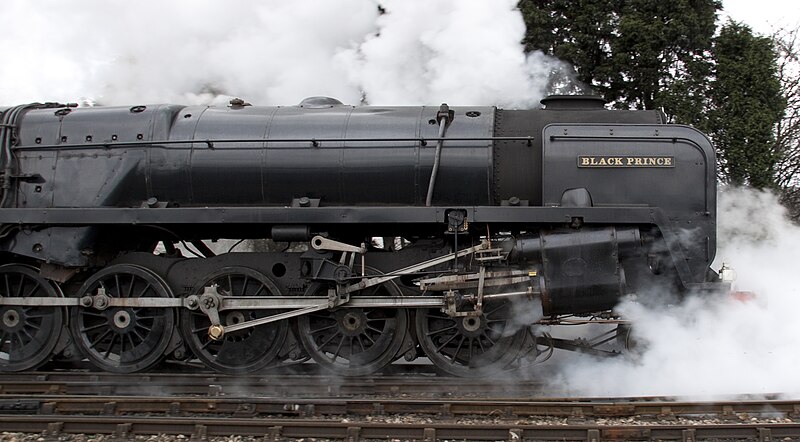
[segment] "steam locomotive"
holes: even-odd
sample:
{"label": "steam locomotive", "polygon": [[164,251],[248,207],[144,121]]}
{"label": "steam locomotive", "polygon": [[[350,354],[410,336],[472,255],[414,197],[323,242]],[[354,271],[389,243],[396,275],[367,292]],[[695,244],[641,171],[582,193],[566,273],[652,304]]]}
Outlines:
{"label": "steam locomotive", "polygon": [[[235,99],[225,107],[158,105],[84,108],[53,103],[1,108],[0,296],[0,370],[25,371],[64,357],[84,358],[103,370],[125,373],[148,370],[163,360],[194,361],[224,373],[242,373],[307,361],[341,374],[356,376],[376,372],[401,359],[427,358],[439,371],[460,376],[483,375],[540,359],[554,348],[601,352],[593,342],[624,342],[627,327],[612,310],[623,296],[658,290],[671,293],[718,290],[724,285],[710,268],[716,249],[715,153],[707,137],[690,127],[666,124],[662,112],[606,110],[601,98],[589,96],[553,96],[542,100],[542,110],[505,110],[492,107],[407,107],[349,106],[328,97],[312,97],[295,106],[259,107]],[[557,339],[540,327],[595,322],[622,324],[601,341]],[[220,243],[255,239],[271,241],[271,249],[239,252]]]}

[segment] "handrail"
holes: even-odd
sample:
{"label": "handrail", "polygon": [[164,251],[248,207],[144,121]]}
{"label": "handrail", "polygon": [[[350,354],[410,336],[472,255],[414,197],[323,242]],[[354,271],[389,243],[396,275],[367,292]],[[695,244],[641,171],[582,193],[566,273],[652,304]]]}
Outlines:
{"label": "handrail", "polygon": [[[320,147],[320,143],[361,142],[418,142],[425,147],[429,142],[450,141],[525,141],[529,147],[535,138],[530,136],[507,137],[421,137],[377,138],[301,138],[280,139],[262,138],[238,139],[202,139],[180,140],[163,140],[108,142],[72,144],[65,143],[61,144],[18,146],[11,147],[13,150],[24,151],[59,149],[76,149],[103,148],[108,149],[120,147],[150,146],[159,145],[203,144],[210,149],[214,149],[216,144],[221,143],[243,144],[248,143],[309,143],[311,147]],[[263,147],[246,147],[241,149],[259,149]],[[192,149],[195,147],[189,147],[185,149]]]}

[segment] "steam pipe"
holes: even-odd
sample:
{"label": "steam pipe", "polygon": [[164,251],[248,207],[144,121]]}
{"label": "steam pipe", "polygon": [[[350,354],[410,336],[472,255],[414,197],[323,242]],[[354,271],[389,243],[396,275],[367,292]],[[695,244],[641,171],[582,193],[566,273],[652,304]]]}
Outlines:
{"label": "steam pipe", "polygon": [[443,147],[444,135],[448,124],[452,119],[454,114],[446,104],[442,104],[437,115],[439,119],[439,126],[438,139],[435,153],[434,162],[429,182],[428,190],[426,198],[426,206],[431,206],[434,189],[439,167],[442,147]]}

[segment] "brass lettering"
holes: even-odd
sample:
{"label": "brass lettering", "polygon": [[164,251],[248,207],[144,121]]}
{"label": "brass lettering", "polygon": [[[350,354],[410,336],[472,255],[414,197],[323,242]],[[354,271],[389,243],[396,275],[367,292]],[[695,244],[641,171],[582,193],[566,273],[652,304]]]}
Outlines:
{"label": "brass lettering", "polygon": [[674,157],[666,156],[598,156],[582,155],[578,157],[578,167],[615,168],[625,168],[648,167],[657,168],[659,167],[670,168],[674,167]]}

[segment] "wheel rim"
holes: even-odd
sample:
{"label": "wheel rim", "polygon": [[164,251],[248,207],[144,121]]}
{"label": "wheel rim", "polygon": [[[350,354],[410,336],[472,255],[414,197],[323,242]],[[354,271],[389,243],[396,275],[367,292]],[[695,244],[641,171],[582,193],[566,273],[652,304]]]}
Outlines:
{"label": "wheel rim", "polygon": [[[200,311],[182,310],[181,315],[181,330],[185,341],[194,354],[207,366],[220,372],[233,374],[253,372],[265,367],[276,359],[288,335],[289,323],[285,320],[244,329],[225,334],[221,340],[215,342],[207,335],[211,323],[207,315]],[[216,285],[218,293],[223,296],[279,296],[280,292],[276,285],[265,275],[252,269],[241,267],[229,267],[214,273],[205,278],[203,283],[196,289],[195,294],[200,295],[206,287]],[[226,310],[220,312],[220,320],[223,325],[231,325],[275,314],[276,310]]]}
{"label": "wheel rim", "polygon": [[[173,310],[166,308],[108,308],[104,310],[97,310],[93,308],[76,307],[71,309],[70,328],[75,342],[88,359],[103,370],[120,373],[128,373],[146,370],[160,361],[171,338],[175,323]],[[79,291],[80,297],[97,295],[99,289],[103,289],[110,298],[172,297],[171,289],[159,276],[146,268],[134,265],[120,264],[103,269],[86,281]]]}
{"label": "wheel rim", "polygon": [[[22,371],[36,368],[50,359],[59,339],[63,324],[64,313],[61,307],[40,307],[0,306],[0,371]],[[0,267],[0,295],[4,297],[62,297],[59,289],[51,282],[41,277],[36,269],[20,265],[8,265]]]}
{"label": "wheel rim", "polygon": [[419,343],[424,352],[437,368],[455,376],[481,376],[504,369],[517,357],[525,342],[526,329],[510,331],[510,319],[512,315],[511,303],[506,302],[485,304],[483,315],[476,317],[450,317],[436,309],[420,309],[416,316],[416,326]]}
{"label": "wheel rim", "polygon": [[[297,318],[298,337],[307,353],[319,364],[326,369],[347,376],[359,376],[376,372],[394,360],[406,336],[408,323],[406,309],[354,308],[344,308],[333,311],[322,311],[309,314]],[[388,282],[367,291],[363,295],[374,296],[399,296],[400,291],[393,282]],[[327,296],[328,285],[315,283],[306,292],[306,296]]]}

